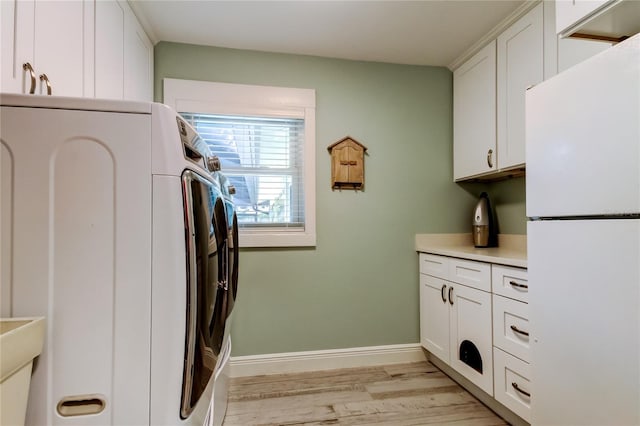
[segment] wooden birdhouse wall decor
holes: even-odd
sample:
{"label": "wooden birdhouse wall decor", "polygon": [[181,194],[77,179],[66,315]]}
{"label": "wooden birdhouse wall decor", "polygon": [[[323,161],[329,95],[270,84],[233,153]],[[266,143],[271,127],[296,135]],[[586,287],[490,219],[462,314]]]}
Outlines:
{"label": "wooden birdhouse wall decor", "polygon": [[350,137],[346,137],[329,146],[328,150],[331,156],[331,185],[332,189],[345,189],[364,190],[364,155],[367,148],[356,140]]}

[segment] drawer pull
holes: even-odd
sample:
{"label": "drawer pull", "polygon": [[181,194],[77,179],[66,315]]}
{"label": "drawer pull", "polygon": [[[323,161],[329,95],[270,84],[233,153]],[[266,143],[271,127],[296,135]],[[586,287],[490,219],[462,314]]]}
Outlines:
{"label": "drawer pull", "polygon": [[443,302],[446,303],[446,297],[445,295],[446,285],[443,284],[441,290],[441,297]]}
{"label": "drawer pull", "polygon": [[516,326],[512,325],[510,327],[514,332],[528,337],[529,336],[529,332],[523,331],[517,328]]}
{"label": "drawer pull", "polygon": [[531,394],[530,393],[523,390],[524,389],[519,388],[518,384],[514,382],[511,383],[512,387],[518,392],[530,398],[531,396]]}
{"label": "drawer pull", "polygon": [[514,287],[528,289],[528,285],[518,283],[514,281],[510,281],[509,284]]}
{"label": "drawer pull", "polygon": [[450,287],[448,292],[448,296],[450,305],[454,305],[452,296],[453,288],[454,287]]}

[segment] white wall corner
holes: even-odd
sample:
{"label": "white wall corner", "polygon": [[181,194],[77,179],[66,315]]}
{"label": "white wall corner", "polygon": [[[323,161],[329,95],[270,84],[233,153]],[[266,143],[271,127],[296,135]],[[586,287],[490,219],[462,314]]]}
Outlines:
{"label": "white wall corner", "polygon": [[476,53],[493,40],[497,38],[501,33],[536,6],[543,0],[527,0],[508,16],[501,21],[493,28],[448,65],[449,70],[453,71],[459,67]]}

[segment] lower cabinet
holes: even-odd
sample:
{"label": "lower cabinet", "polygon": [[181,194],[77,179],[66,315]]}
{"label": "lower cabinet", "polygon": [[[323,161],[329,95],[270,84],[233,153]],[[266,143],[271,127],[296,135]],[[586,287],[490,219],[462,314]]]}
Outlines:
{"label": "lower cabinet", "polygon": [[[423,346],[434,355],[445,362],[488,394],[493,395],[493,375],[491,294],[485,291],[435,276],[420,273],[421,321],[421,341]],[[445,273],[448,278],[456,275],[456,271],[466,270],[465,280],[469,280],[471,274],[478,271],[473,264],[467,265],[452,261],[448,262]]]}
{"label": "lower cabinet", "polygon": [[420,253],[420,323],[421,345],[434,356],[447,364],[498,402],[524,420],[530,423],[530,359],[528,305],[528,283],[525,269],[424,253]]}

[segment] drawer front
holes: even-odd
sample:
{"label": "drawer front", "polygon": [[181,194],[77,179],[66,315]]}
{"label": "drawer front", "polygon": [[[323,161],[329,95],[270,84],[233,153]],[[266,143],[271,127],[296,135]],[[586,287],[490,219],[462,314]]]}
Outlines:
{"label": "drawer front", "polygon": [[420,266],[420,273],[425,274],[444,279],[448,279],[449,264],[450,258],[443,256],[436,255],[424,253],[420,253],[419,258]]}
{"label": "drawer front", "polygon": [[527,271],[526,269],[510,267],[498,265],[492,265],[492,281],[493,293],[528,303],[528,286]]}
{"label": "drawer front", "polygon": [[536,396],[527,396],[531,389],[531,369],[530,365],[519,359],[509,354],[504,352],[498,348],[494,348],[494,396],[496,400],[508,408],[523,419],[530,423],[531,421],[531,398]]}
{"label": "drawer front", "polygon": [[493,295],[493,333],[494,345],[507,352],[527,362],[531,361],[531,353],[529,331],[530,333],[529,312],[529,307],[526,303],[510,299],[497,295]]}
{"label": "drawer front", "polygon": [[449,280],[461,284],[465,285],[488,292],[491,292],[491,271],[490,264],[481,262],[471,261],[455,258],[449,258]]}

